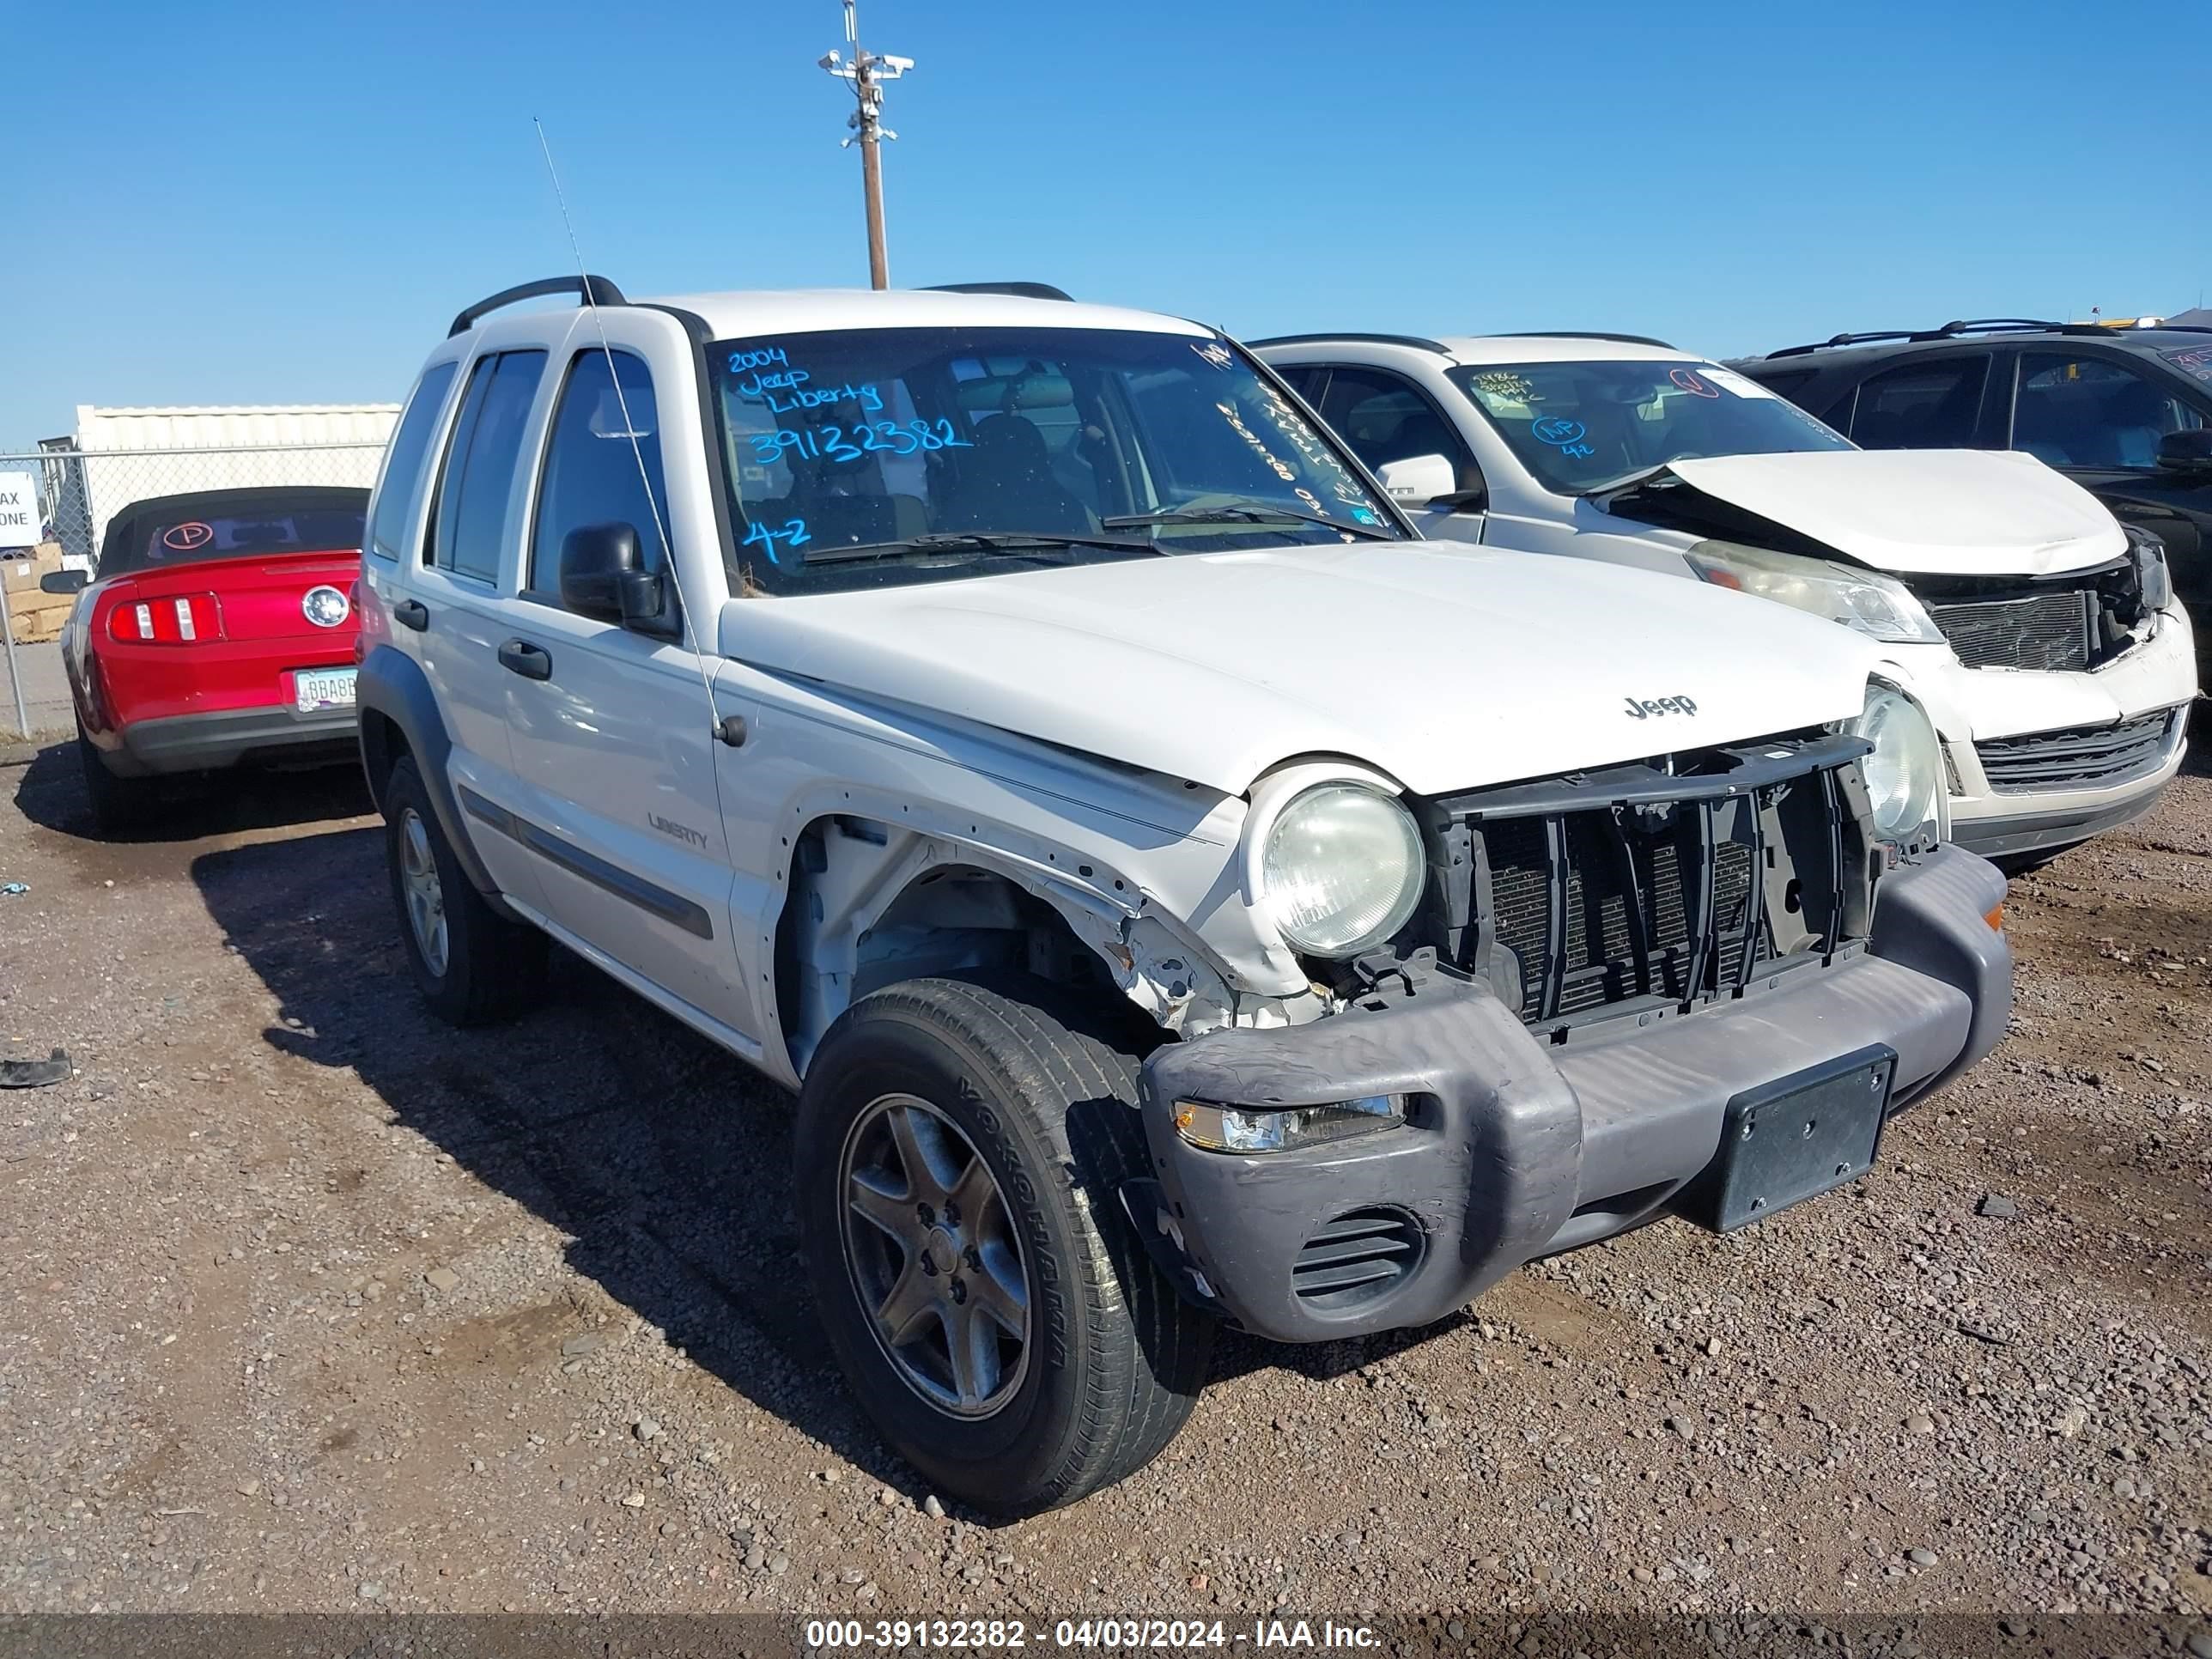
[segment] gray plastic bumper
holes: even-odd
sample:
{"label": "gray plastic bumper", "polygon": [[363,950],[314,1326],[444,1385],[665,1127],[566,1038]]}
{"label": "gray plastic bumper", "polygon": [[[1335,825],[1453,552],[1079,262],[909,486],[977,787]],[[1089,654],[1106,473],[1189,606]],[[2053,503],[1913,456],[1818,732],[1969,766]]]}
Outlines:
{"label": "gray plastic bumper", "polygon": [[2161,779],[2124,800],[2092,808],[2072,808],[1996,817],[1960,819],[1954,823],[1957,843],[1986,858],[2019,857],[2063,849],[2138,819],[2151,811],[2162,798],[2168,781]]}
{"label": "gray plastic bumper", "polygon": [[356,740],[356,713],[350,707],[303,715],[280,706],[217,711],[141,720],[123,728],[120,744],[102,750],[101,760],[116,775],[132,777],[227,769],[250,758],[276,763],[337,763],[349,758]]}
{"label": "gray plastic bumper", "polygon": [[[1431,977],[1407,994],[1293,1028],[1224,1031],[1158,1050],[1145,1066],[1142,1108],[1157,1178],[1125,1188],[1123,1201],[1161,1266],[1191,1295],[1257,1334],[1280,1341],[1313,1341],[1425,1323],[1450,1313],[1521,1262],[1605,1238],[1663,1208],[1712,1163],[1731,1100],[1869,1050],[1895,1054],[1892,1111],[1938,1086],[1993,1048],[2004,1031],[2012,989],[2009,945],[1984,919],[2003,898],[2004,878],[1983,859],[1948,846],[1882,880],[1870,947],[1831,965],[1777,975],[1725,1006],[1625,1018],[1555,1046],[1540,1040],[1484,988]],[[1171,1121],[1176,1099],[1261,1107],[1322,1103],[1385,1093],[1419,1100],[1407,1123],[1333,1145],[1258,1156],[1208,1152],[1183,1141]],[[1310,1240],[1340,1218],[1365,1208],[1409,1215],[1413,1264],[1382,1292],[1348,1306],[1321,1305],[1294,1288],[1291,1268]]]}

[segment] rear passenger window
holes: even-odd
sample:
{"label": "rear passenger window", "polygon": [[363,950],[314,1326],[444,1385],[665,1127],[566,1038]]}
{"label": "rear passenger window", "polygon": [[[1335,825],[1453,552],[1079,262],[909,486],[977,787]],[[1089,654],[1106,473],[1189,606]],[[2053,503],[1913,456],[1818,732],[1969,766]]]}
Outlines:
{"label": "rear passenger window", "polygon": [[425,559],[454,573],[488,582],[497,578],[507,509],[529,410],[548,356],[543,350],[511,351],[477,360],[453,436],[434,514],[433,534],[425,546]]}
{"label": "rear passenger window", "polygon": [[539,593],[558,592],[561,544],[569,532],[589,524],[626,523],[635,529],[645,568],[659,571],[666,562],[661,538],[667,517],[654,393],[647,366],[632,354],[593,348],[576,356],[556,410],[538,498],[528,587]]}
{"label": "rear passenger window", "polygon": [[1797,395],[1820,372],[1816,369],[1806,369],[1775,372],[1764,370],[1748,376],[1779,396],[1802,405],[1803,400]]}
{"label": "rear passenger window", "polygon": [[1321,395],[1330,372],[1325,366],[1275,367],[1275,372],[1304,403],[1318,410]]}
{"label": "rear passenger window", "polygon": [[412,514],[423,457],[459,366],[448,362],[434,367],[424,374],[401,418],[389,447],[368,549],[375,557],[398,559]]}
{"label": "rear passenger window", "polygon": [[1973,446],[1989,361],[1987,355],[1947,353],[1939,359],[1905,364],[1870,378],[1860,386],[1850,436],[1863,447],[1875,448],[1926,448],[1968,447]]}
{"label": "rear passenger window", "polygon": [[1850,386],[1825,410],[1813,410],[1817,418],[1836,431],[1850,434],[1857,392],[1856,386]]}

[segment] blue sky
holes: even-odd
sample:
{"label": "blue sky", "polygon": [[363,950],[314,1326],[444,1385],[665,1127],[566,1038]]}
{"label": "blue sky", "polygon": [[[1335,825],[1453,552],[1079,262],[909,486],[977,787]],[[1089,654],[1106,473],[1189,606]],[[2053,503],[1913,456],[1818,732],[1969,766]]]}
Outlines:
{"label": "blue sky", "polygon": [[[2212,233],[2195,129],[2212,47],[2212,9],[2170,1],[1814,6],[1599,0],[1521,6],[1445,0],[1120,0],[1100,5],[983,0],[861,0],[864,40],[921,64],[891,94],[887,170],[893,282],[1038,277],[1095,297],[1195,316],[1248,337],[1313,326],[1440,331],[1607,327],[1655,333],[1723,356],[1858,328],[1928,325],[1957,315],[2129,313],[2196,304],[2212,270]],[[813,62],[842,39],[836,0],[735,0],[655,5],[115,3],[85,0],[15,13],[9,121],[33,251],[9,262],[9,374],[0,379],[0,448],[69,430],[75,404],[392,400],[459,307],[488,291],[570,266],[529,117],[545,118],[590,264],[634,293],[866,283],[856,155],[837,147],[850,95]]]}

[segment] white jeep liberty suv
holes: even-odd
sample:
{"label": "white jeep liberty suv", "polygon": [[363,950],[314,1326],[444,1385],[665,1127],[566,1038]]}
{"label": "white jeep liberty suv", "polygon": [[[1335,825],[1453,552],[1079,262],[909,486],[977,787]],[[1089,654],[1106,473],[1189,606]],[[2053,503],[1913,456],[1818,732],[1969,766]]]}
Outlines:
{"label": "white jeep liberty suv", "polygon": [[[1597,1241],[1662,1212],[1725,1231],[1865,1174],[1887,1118],[1985,1054],[2005,1026],[2011,978],[1995,869],[1938,839],[1942,764],[1926,715],[1870,674],[1871,643],[1784,607],[1656,574],[1430,544],[1273,374],[1211,327],[999,285],[961,292],[723,294],[641,303],[584,276],[526,285],[464,311],[415,384],[374,500],[364,574],[360,734],[412,969],[434,1009],[463,1024],[527,1010],[539,994],[549,935],[799,1095],[794,1197],[807,1271],[834,1352],[886,1439],[940,1491],[1000,1513],[1065,1504],[1143,1467],[1188,1417],[1218,1323],[1304,1343],[1436,1322],[1529,1259]],[[556,290],[580,295],[575,310],[507,309]]]}

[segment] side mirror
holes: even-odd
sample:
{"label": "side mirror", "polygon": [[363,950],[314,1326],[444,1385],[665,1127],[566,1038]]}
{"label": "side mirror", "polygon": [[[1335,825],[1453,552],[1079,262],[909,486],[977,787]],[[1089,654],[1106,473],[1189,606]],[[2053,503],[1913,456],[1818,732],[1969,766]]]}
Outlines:
{"label": "side mirror", "polygon": [[1486,491],[1481,488],[1461,489],[1456,469],[1451,460],[1442,453],[1427,453],[1385,463],[1378,470],[1378,477],[1387,493],[1401,506],[1421,507],[1450,512],[1478,510],[1486,503]]}
{"label": "side mirror", "polygon": [[2166,434],[2160,441],[2154,455],[2157,466],[2189,474],[2212,471],[2212,428],[2201,428]]}
{"label": "side mirror", "polygon": [[43,574],[40,579],[40,590],[47,593],[59,595],[75,594],[88,586],[90,579],[87,572],[77,569],[61,569]]}
{"label": "side mirror", "polygon": [[604,523],[580,526],[568,532],[562,540],[559,571],[560,594],[564,605],[576,613],[653,632],[664,626],[664,584],[660,575],[644,570],[636,530],[628,523]]}

